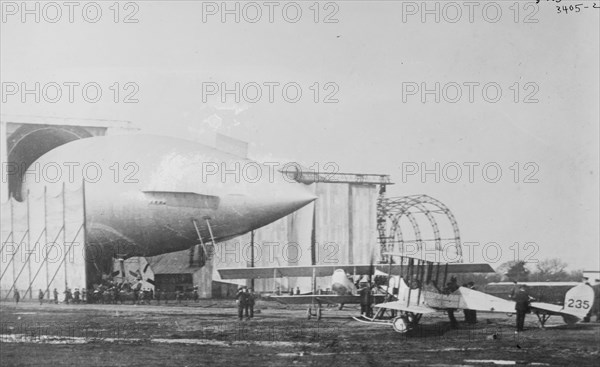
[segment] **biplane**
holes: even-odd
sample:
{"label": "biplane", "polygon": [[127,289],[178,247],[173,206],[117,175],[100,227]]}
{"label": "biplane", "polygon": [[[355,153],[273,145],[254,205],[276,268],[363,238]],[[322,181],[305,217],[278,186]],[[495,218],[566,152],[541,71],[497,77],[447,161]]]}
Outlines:
{"label": "biplane", "polygon": [[[362,316],[353,319],[365,323],[391,325],[396,332],[404,333],[416,327],[423,315],[441,311],[462,309],[486,312],[515,313],[515,302],[507,300],[465,287],[461,287],[451,292],[440,288],[432,278],[431,272],[439,274],[440,269],[444,268],[444,284],[448,273],[452,273],[451,266],[459,264],[438,263],[397,254],[387,254],[400,258],[399,272],[396,276],[390,270],[388,288],[394,288],[397,284],[397,291],[392,291],[396,299],[392,301],[376,304],[377,312],[373,318]],[[554,315],[561,316],[566,324],[572,324],[582,320],[593,306],[594,294],[593,288],[586,284],[579,284],[567,291],[562,305],[539,302],[530,302],[531,311],[538,317],[542,328],[550,317]]]}
{"label": "biplane", "polygon": [[[270,298],[280,303],[287,304],[308,304],[307,318],[315,317],[319,320],[322,316],[323,304],[332,304],[342,306],[346,304],[359,304],[361,301],[357,286],[359,279],[367,276],[369,287],[376,289],[371,298],[375,303],[382,303],[392,295],[387,290],[380,287],[373,287],[375,277],[383,275],[387,278],[387,274],[394,271],[401,271],[402,264],[358,264],[354,265],[322,265],[275,267],[231,268],[217,269],[222,279],[264,279],[286,277],[312,277],[312,290],[309,294],[295,295],[274,295]],[[486,272],[494,272],[489,264],[450,263],[444,268],[444,272],[459,273]],[[331,294],[323,294],[315,290],[316,277],[331,277]],[[425,271],[425,267],[416,265],[412,267],[418,271]],[[441,276],[438,271],[437,277]]]}

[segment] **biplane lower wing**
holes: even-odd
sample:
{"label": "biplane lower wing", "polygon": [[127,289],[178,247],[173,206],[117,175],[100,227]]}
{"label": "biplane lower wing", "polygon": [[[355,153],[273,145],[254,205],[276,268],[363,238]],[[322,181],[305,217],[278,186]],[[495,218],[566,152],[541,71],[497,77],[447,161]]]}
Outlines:
{"label": "biplane lower wing", "polygon": [[390,309],[400,311],[409,312],[417,314],[425,314],[432,313],[436,312],[436,310],[427,306],[411,304],[412,305],[407,305],[406,302],[400,301],[393,301],[391,302],[387,302],[375,305],[374,307],[379,308]]}
{"label": "biplane lower wing", "polygon": [[[356,304],[360,303],[360,296],[350,295],[289,295],[285,296],[270,296],[269,298],[278,302],[285,304],[310,304],[314,303],[333,304]],[[375,302],[381,302],[385,297],[385,295],[374,295]]]}

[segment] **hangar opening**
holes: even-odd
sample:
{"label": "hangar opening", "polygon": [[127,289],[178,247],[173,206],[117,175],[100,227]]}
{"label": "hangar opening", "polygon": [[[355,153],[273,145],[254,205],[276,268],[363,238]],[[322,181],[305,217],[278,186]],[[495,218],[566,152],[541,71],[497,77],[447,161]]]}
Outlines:
{"label": "hangar opening", "polygon": [[8,163],[7,167],[9,195],[19,201],[23,201],[23,196],[21,192],[22,179],[29,166],[44,154],[57,147],[72,141],[93,136],[90,132],[81,127],[75,126],[63,126],[41,125],[33,124],[20,126],[17,130],[13,132],[7,140],[8,156]]}
{"label": "hangar opening", "polygon": [[86,262],[84,217],[83,194],[81,189],[51,195],[35,196],[28,199],[21,193],[23,176],[31,164],[46,153],[57,147],[75,140],[98,136],[129,133],[136,130],[130,122],[94,119],[77,119],[49,117],[0,115],[0,159],[2,163],[2,176],[0,182],[1,197],[0,202],[0,253],[2,257],[0,264],[0,297],[6,299],[15,290],[19,290],[23,297],[33,298],[35,290],[40,289],[44,291],[45,297],[49,299],[51,290],[57,288],[63,290],[74,287],[86,287],[87,273],[89,269]]}

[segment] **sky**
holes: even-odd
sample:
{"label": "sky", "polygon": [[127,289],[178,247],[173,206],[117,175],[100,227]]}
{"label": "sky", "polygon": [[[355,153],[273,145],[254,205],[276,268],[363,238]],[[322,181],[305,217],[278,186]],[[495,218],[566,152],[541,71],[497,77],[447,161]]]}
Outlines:
{"label": "sky", "polygon": [[[443,202],[454,212],[464,242],[476,243],[473,261],[493,258],[496,265],[508,260],[560,258],[572,269],[596,269],[600,268],[599,231],[599,21],[600,11],[584,0],[579,12],[552,1],[533,2],[491,1],[464,3],[394,1],[280,2],[199,2],[191,1],[75,2],[70,22],[68,6],[29,1],[30,15],[16,2],[2,2],[0,70],[2,82],[2,114],[124,120],[131,121],[143,132],[207,141],[216,131],[249,142],[249,156],[260,161],[297,161],[308,167],[322,167],[331,162],[342,172],[389,174],[395,184],[388,189],[388,196],[427,194]],[[497,260],[492,250],[485,257],[480,249],[493,242],[502,250]],[[96,103],[93,87],[84,97],[81,86],[91,83],[103,93]],[[40,102],[22,89],[34,89],[40,83]],[[233,90],[239,82],[239,100],[222,90]],[[75,83],[72,103],[68,97],[68,83]],[[39,23],[35,18],[36,2],[39,7]],[[56,83],[63,94],[58,99]]]}

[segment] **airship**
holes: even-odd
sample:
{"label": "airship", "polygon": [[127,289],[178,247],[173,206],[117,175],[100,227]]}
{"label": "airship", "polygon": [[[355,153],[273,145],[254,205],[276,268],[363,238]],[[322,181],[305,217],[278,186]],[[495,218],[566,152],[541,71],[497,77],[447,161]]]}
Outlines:
{"label": "airship", "polygon": [[58,167],[61,171],[60,178],[50,180],[26,174],[23,180],[22,191],[35,195],[47,188],[48,192],[55,192],[63,187],[83,186],[86,233],[86,244],[101,246],[103,254],[123,259],[134,256],[153,256],[187,249],[201,243],[215,243],[236,237],[282,218],[313,201],[317,198],[306,186],[283,173],[273,164],[260,163],[191,141],[170,137],[137,134],[94,137],[73,141],[49,151],[30,166],[43,172],[49,171],[48,167]]}

